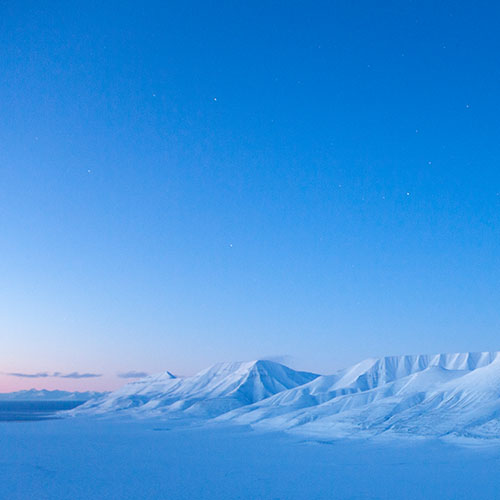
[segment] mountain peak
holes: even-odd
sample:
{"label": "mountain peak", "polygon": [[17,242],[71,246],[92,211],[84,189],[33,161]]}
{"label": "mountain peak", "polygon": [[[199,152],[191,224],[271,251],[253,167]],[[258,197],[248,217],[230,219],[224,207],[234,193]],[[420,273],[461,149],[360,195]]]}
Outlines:
{"label": "mountain peak", "polygon": [[173,378],[169,371],[128,384],[119,390],[90,402],[75,410],[73,414],[115,414],[120,411],[149,417],[171,415],[177,418],[213,418],[258,426],[329,436],[374,435],[387,432],[396,433],[439,436],[449,434],[500,438],[500,352],[471,353],[390,356],[368,359],[327,376],[297,371],[270,360],[218,363],[190,377]]}
{"label": "mountain peak", "polygon": [[240,406],[258,401],[284,390],[296,387],[316,378],[316,374],[296,371],[278,363],[266,360],[255,360],[244,362],[228,362],[215,364],[191,377],[175,378],[168,371],[130,383],[106,397],[87,404],[74,413],[90,412],[101,413],[115,410],[124,411],[162,413],[187,412],[191,414],[206,414],[214,416]]}
{"label": "mountain peak", "polygon": [[293,429],[301,432],[337,436],[345,436],[358,433],[377,434],[384,432],[425,435],[463,434],[480,437],[500,437],[500,399],[500,352],[481,352],[477,353],[463,353],[391,356],[368,359],[331,375],[318,377],[306,384],[280,392],[275,395],[261,401],[225,414],[220,419],[270,428]]}

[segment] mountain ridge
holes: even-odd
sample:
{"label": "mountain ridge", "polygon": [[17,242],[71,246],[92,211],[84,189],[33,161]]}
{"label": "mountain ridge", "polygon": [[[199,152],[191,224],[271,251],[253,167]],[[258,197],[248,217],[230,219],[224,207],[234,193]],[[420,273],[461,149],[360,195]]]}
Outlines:
{"label": "mountain ridge", "polygon": [[209,367],[190,377],[174,378],[160,374],[135,381],[108,395],[81,406],[74,413],[93,413],[104,414],[110,411],[131,411],[136,414],[158,414],[186,412],[190,415],[214,416],[244,405],[250,404],[282,390],[297,386],[316,378],[317,374],[296,371],[272,361],[256,360],[248,362],[234,362],[218,363]]}
{"label": "mountain ridge", "polygon": [[85,391],[81,392],[77,391],[50,390],[44,389],[38,390],[33,388],[28,390],[15,391],[7,393],[0,393],[0,401],[87,401],[97,397],[101,397],[108,393],[93,391]]}
{"label": "mountain ridge", "polygon": [[500,352],[495,351],[422,355],[407,355],[370,358],[327,376],[296,371],[274,362],[261,360],[216,364],[191,377],[175,378],[161,374],[134,382],[113,393],[88,402],[74,410],[73,414],[106,415],[127,414],[146,417],[198,418],[206,421],[250,425],[257,428],[279,430],[334,437],[374,436],[379,434],[434,436],[471,436],[479,438],[500,438]]}

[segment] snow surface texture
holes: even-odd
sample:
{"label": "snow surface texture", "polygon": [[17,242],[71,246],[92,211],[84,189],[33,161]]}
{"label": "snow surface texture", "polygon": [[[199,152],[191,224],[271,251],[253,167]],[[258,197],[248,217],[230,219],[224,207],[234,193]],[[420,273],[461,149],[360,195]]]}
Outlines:
{"label": "snow surface texture", "polygon": [[238,426],[179,426],[180,422],[119,419],[112,420],[81,417],[37,422],[0,422],[0,499],[5,500],[319,500],[481,500],[498,498],[500,448],[489,443],[473,447],[455,446],[441,440],[388,440],[381,442],[370,440],[319,440],[278,432],[263,433]]}
{"label": "snow surface texture", "polygon": [[0,401],[87,401],[107,394],[93,391],[81,392],[72,392],[57,390],[47,390],[43,389],[41,390],[32,389],[28,390],[24,390],[8,393],[0,393]]}
{"label": "snow surface texture", "polygon": [[70,412],[74,415],[110,415],[123,414],[150,417],[157,416],[183,418],[192,417],[238,424],[248,424],[255,428],[292,431],[303,434],[337,438],[348,437],[370,437],[376,435],[409,435],[466,438],[500,439],[500,352],[397,356],[367,360],[328,376],[299,372],[270,361],[257,361],[245,363],[227,363],[216,365],[192,377],[176,378],[168,372],[132,383],[115,392],[93,400]]}

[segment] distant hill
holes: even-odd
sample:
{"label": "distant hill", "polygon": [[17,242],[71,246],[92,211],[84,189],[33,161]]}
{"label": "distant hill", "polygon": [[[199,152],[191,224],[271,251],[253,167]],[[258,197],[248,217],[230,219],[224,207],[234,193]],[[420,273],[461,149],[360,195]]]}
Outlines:
{"label": "distant hill", "polygon": [[41,390],[32,389],[28,390],[24,390],[8,393],[0,393],[0,401],[87,401],[93,398],[102,397],[105,393],[92,391],[82,392],[72,392],[57,390],[47,390],[43,389]]}

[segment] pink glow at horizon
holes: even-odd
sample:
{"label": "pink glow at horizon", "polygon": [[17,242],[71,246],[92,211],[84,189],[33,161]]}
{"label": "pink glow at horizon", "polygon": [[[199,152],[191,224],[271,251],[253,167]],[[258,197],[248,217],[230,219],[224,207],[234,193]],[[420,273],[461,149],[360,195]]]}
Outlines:
{"label": "pink glow at horizon", "polygon": [[20,377],[4,374],[0,374],[0,393],[6,393],[32,389],[60,390],[85,392],[86,391],[104,391],[115,390],[131,380],[123,379],[114,376],[106,376],[91,378],[84,378],[78,379],[55,377],[44,377],[36,378]]}

